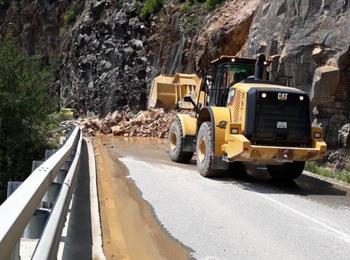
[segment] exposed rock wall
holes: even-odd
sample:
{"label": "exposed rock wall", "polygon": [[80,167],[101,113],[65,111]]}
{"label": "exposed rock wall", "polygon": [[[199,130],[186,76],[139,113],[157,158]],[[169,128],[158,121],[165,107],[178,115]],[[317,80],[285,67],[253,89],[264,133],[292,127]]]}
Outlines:
{"label": "exposed rock wall", "polygon": [[[128,106],[137,110],[145,107],[150,83],[153,77],[160,73],[171,74],[178,72],[199,72],[208,65],[209,61],[223,54],[236,54],[244,44],[248,35],[254,12],[260,1],[256,0],[238,1],[228,1],[216,11],[209,13],[202,4],[196,4],[184,11],[178,1],[171,1],[156,15],[145,21],[138,16],[136,1],[128,0],[71,1],[67,0],[53,1],[25,0],[20,2],[14,1],[2,17],[5,21],[0,28],[1,35],[6,35],[8,31],[20,36],[22,45],[27,52],[44,56],[48,59],[54,57],[59,57],[60,66],[55,85],[59,93],[61,106],[73,107],[84,112],[91,111],[102,115],[124,106]],[[78,10],[74,23],[70,26],[64,23],[63,18],[67,10],[73,6]]]}
{"label": "exposed rock wall", "polygon": [[61,101],[63,105],[73,106],[85,111],[93,111],[99,114],[104,114],[123,106],[129,106],[135,109],[143,109],[146,103],[147,89],[145,81],[147,65],[147,61],[144,51],[144,44],[146,27],[137,14],[137,10],[132,0],[128,1],[91,1],[85,1],[84,11],[74,26],[70,35],[65,35],[64,45],[67,51],[63,51],[62,67],[60,71]]}
{"label": "exposed rock wall", "polygon": [[[137,111],[145,107],[150,83],[153,77],[160,73],[172,74],[176,72],[201,72],[208,67],[209,61],[225,54],[251,57],[263,51],[274,59],[272,75],[283,82],[285,76],[292,76],[291,84],[308,92],[312,98],[318,120],[325,128],[328,142],[334,146],[338,143],[337,130],[350,120],[350,29],[350,1],[338,0],[238,0],[226,1],[214,11],[210,12],[201,4],[196,2],[190,6],[189,1],[167,1],[163,9],[158,13],[145,20],[138,16],[140,6],[145,1],[125,0],[53,0],[49,1],[33,0],[14,1],[7,7],[0,7],[0,35],[11,33],[18,36],[24,49],[29,53],[41,55],[46,58],[58,57],[60,65],[55,86],[60,94],[61,105],[75,107],[84,112],[91,111],[104,115],[126,105]],[[68,9],[74,6],[77,11],[75,21],[69,25],[65,24],[63,17]]]}
{"label": "exposed rock wall", "polygon": [[278,75],[292,76],[292,85],[306,91],[311,95],[313,103],[318,107],[318,117],[326,131],[329,143],[333,145],[337,143],[337,130],[349,120],[350,70],[349,54],[350,36],[349,26],[350,22],[350,2],[341,0],[324,1],[299,0],[295,1],[281,0],[261,1],[257,9],[250,29],[249,36],[242,51],[243,55],[250,56],[263,51],[270,56],[274,55],[278,56]]}
{"label": "exposed rock wall", "polygon": [[197,65],[201,68],[209,66],[209,62],[223,55],[237,55],[245,44],[247,40],[254,14],[259,6],[260,0],[248,0],[246,1],[229,1],[217,10],[207,21],[198,34],[195,45],[196,50],[195,59]]}
{"label": "exposed rock wall", "polygon": [[[5,36],[10,34],[17,37],[25,50],[30,54],[38,54],[43,55],[59,56],[60,38],[60,29],[63,23],[63,15],[65,11],[70,4],[70,1],[66,0],[56,1],[43,1],[23,0],[21,1],[9,1],[11,4],[0,7],[0,35]],[[81,1],[77,1],[77,5],[79,5]]]}

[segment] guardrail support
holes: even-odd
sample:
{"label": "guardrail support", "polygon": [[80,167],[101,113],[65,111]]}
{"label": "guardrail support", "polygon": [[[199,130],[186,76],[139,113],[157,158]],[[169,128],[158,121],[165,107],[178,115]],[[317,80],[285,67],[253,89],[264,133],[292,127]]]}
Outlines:
{"label": "guardrail support", "polygon": [[50,185],[42,200],[41,206],[44,208],[49,209],[50,209],[53,207],[56,200],[59,194],[62,185],[63,184],[54,182],[50,184]]}
{"label": "guardrail support", "polygon": [[61,136],[59,140],[59,145],[62,146],[65,142],[67,138],[65,136]]}
{"label": "guardrail support", "polygon": [[40,209],[36,209],[36,210],[30,221],[24,231],[23,236],[25,238],[32,239],[36,239],[40,238],[42,233],[44,229],[50,213],[50,209],[41,208]]}
{"label": "guardrail support", "polygon": [[34,172],[36,168],[37,169],[44,161],[38,160],[33,160],[32,163],[32,168],[31,172]]}
{"label": "guardrail support", "polygon": [[[7,200],[0,205],[0,259],[18,259],[19,255],[19,242],[23,233],[25,238],[40,238],[36,250],[35,248],[36,255],[49,255],[53,257],[40,257],[35,259],[55,259],[62,230],[67,212],[67,207],[74,189],[76,176],[79,164],[82,138],[81,130],[76,126],[67,139],[62,137],[62,146],[44,162],[33,163],[33,167],[34,171]],[[42,204],[43,198],[46,198],[51,203],[54,198],[56,200],[52,204],[53,209],[39,208]],[[59,185],[61,188],[60,192],[56,191]],[[66,179],[62,182],[63,175],[66,175]],[[62,176],[56,177],[59,173]],[[62,168],[67,171],[61,171]]]}
{"label": "guardrail support", "polygon": [[46,160],[53,154],[58,150],[55,149],[49,149],[51,150],[46,150],[45,153],[45,160]]}

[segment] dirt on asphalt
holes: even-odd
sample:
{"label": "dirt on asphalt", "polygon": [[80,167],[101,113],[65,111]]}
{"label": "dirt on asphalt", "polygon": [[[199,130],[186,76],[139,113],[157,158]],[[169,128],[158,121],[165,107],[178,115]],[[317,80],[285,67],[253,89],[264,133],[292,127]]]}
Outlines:
{"label": "dirt on asphalt", "polygon": [[134,182],[128,178],[128,171],[124,165],[119,162],[117,158],[112,158],[108,152],[110,141],[112,137],[100,135],[94,138],[94,146],[97,164],[97,180],[100,209],[102,232],[104,253],[107,259],[189,259],[189,252],[179,242],[172,238],[161,226],[154,215],[152,209],[142,197]]}

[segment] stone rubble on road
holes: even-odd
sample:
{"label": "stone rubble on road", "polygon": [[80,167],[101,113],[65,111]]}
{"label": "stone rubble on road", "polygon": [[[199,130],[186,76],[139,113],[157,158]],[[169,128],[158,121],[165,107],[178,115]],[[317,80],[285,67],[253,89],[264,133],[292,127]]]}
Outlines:
{"label": "stone rubble on road", "polygon": [[145,111],[141,111],[137,113],[133,113],[128,110],[117,110],[112,113],[108,113],[104,118],[99,118],[96,116],[80,119],[77,123],[85,133],[90,136],[94,136],[98,133],[107,134],[112,134],[116,136],[133,137],[151,137],[166,138],[171,124],[176,115],[176,111],[173,110],[169,111],[164,111],[164,109],[150,109]]}

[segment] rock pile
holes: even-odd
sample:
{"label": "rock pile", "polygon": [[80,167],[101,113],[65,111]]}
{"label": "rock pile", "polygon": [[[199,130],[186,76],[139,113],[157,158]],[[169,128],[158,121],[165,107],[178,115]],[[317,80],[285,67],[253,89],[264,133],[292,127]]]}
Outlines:
{"label": "rock pile", "polygon": [[175,117],[175,112],[173,111],[166,112],[162,109],[149,109],[151,110],[141,111],[135,114],[127,110],[117,110],[112,113],[107,114],[106,118],[100,119],[97,117],[92,117],[81,120],[79,124],[84,132],[93,137],[96,133],[111,134],[118,136],[131,137],[151,137],[166,138],[172,121]]}

